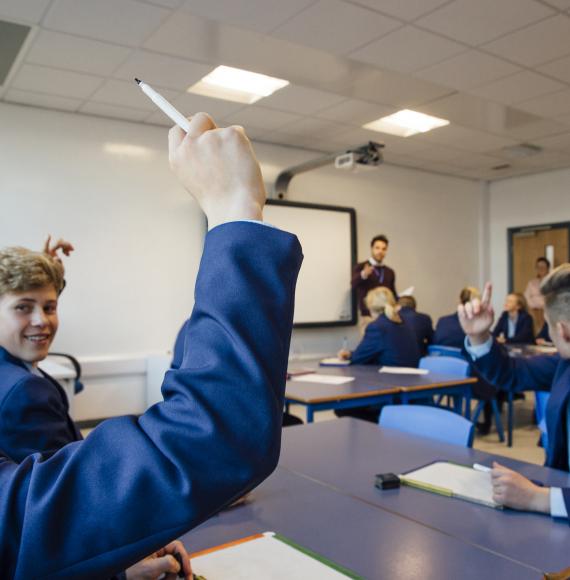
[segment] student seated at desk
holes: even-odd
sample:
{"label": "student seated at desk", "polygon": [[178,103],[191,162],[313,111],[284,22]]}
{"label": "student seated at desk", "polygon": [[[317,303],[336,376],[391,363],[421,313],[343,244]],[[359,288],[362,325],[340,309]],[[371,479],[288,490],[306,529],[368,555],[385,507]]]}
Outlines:
{"label": "student seated at desk", "polygon": [[414,331],[417,341],[419,350],[421,356],[425,356],[427,352],[427,347],[432,344],[434,331],[431,316],[417,311],[417,304],[416,299],[412,296],[401,296],[398,301],[400,308],[399,312],[400,316]]}
{"label": "student seated at desk", "polygon": [[500,317],[492,333],[496,340],[502,344],[534,344],[533,322],[532,317],[527,313],[526,301],[523,295],[519,293],[510,293],[506,298],[503,312]]}
{"label": "student seated at desk", "polygon": [[[437,323],[433,338],[433,344],[457,348],[462,348],[465,336],[460,324],[457,312],[441,317]],[[480,297],[479,289],[472,287],[466,287],[461,290],[460,297],[460,304],[464,304],[472,299]]]}
{"label": "student seated at desk", "polygon": [[[366,305],[373,317],[373,321],[369,323],[365,330],[365,334],[357,348],[353,352],[343,349],[337,354],[340,359],[351,360],[351,364],[416,367],[418,366],[420,355],[415,335],[411,327],[403,322],[398,313],[394,296],[388,288],[379,287],[370,291],[366,297]],[[381,406],[374,405],[362,408],[334,410],[337,416],[349,416],[377,423]]]}
{"label": "student seated at desk", "polygon": [[[563,264],[543,280],[540,288],[545,300],[545,316],[549,324],[552,339],[559,352],[554,355],[539,355],[528,358],[510,358],[505,351],[493,338],[490,332],[494,317],[491,301],[491,284],[487,284],[482,300],[476,299],[458,307],[458,315],[466,335],[465,348],[478,371],[492,384],[506,391],[549,390],[550,396],[545,414],[548,434],[548,448],[546,452],[546,466],[569,471],[570,399],[570,264]],[[567,518],[570,511],[570,488],[563,489],[540,487],[516,472],[495,463],[492,476],[495,501],[511,508],[549,513],[553,516]]]}
{"label": "student seated at desk", "polygon": [[[166,373],[162,389],[164,401],[153,406],[140,417],[129,416],[110,419],[97,426],[85,440],[69,443],[47,458],[37,454],[26,457],[19,465],[0,453],[0,566],[2,578],[71,578],[80,580],[109,578],[198,525],[263,481],[275,468],[279,456],[284,389],[292,325],[295,285],[302,258],[297,237],[261,223],[265,194],[261,172],[245,133],[238,126],[219,130],[211,118],[201,112],[190,119],[188,133],[174,127],[169,134],[170,163],[185,188],[192,193],[207,216],[209,228],[194,292],[195,304],[186,331],[179,369]],[[19,332],[17,342],[35,348],[49,337],[34,331],[36,339]],[[193,576],[185,564],[185,578]],[[176,286],[176,279],[164,282]]]}
{"label": "student seated at desk", "polygon": [[536,337],[535,341],[537,345],[541,345],[552,344],[552,340],[550,334],[548,323],[545,321],[540,331]]}

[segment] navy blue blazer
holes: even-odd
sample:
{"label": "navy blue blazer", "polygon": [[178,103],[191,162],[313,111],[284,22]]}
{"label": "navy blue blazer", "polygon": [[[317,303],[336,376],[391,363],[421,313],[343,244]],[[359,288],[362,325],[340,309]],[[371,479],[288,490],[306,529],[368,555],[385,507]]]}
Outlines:
{"label": "navy blue blazer", "polygon": [[[546,410],[546,420],[548,437],[545,466],[569,471],[568,454],[568,427],[566,423],[566,414],[570,398],[570,361],[563,359],[558,355],[541,355],[528,358],[511,358],[500,345],[494,342],[491,352],[472,363],[488,382],[504,390],[516,392],[526,390],[543,390],[551,393]],[[565,488],[563,492],[566,509],[570,515],[570,488]]]}
{"label": "navy blue blazer", "polygon": [[465,335],[461,327],[457,313],[456,313],[439,318],[437,323],[433,338],[433,344],[458,348],[463,348]]}
{"label": "navy blue blazer", "polygon": [[410,325],[416,336],[418,347],[421,355],[424,356],[426,354],[428,345],[432,344],[434,332],[432,320],[429,315],[415,311],[413,308],[407,307],[402,307],[400,310],[400,315],[406,324]]}
{"label": "navy blue blazer", "polygon": [[352,354],[351,364],[370,364],[382,366],[394,366],[417,367],[420,359],[420,354],[415,335],[411,327],[405,323],[397,323],[390,320],[383,314],[367,326],[363,339]]}
{"label": "navy blue blazer", "polygon": [[519,311],[518,317],[515,327],[515,333],[512,338],[508,338],[508,312],[504,311],[501,315],[492,333],[495,338],[503,334],[507,343],[519,343],[534,344],[535,340],[534,334],[532,317],[525,311]]}
{"label": "navy blue blazer", "polygon": [[38,451],[49,456],[68,443],[83,439],[68,413],[69,407],[66,394],[60,385],[45,373],[40,377],[31,372],[21,360],[9,354],[4,348],[0,347],[0,449],[14,461],[19,463],[26,457]]}
{"label": "navy blue blazer", "polygon": [[191,529],[258,484],[275,469],[279,454],[286,371],[292,325],[295,285],[302,258],[300,246],[295,236],[260,224],[237,222],[217,226],[207,234],[202,261],[196,284],[194,309],[185,331],[184,350],[179,369],[167,371],[162,389],[165,401],[155,405],[140,417],[128,416],[106,420],[93,430],[87,439],[69,444],[44,461],[39,454],[28,456],[19,466],[5,458],[0,459],[0,568],[2,578],[38,578],[82,580],[111,577]]}

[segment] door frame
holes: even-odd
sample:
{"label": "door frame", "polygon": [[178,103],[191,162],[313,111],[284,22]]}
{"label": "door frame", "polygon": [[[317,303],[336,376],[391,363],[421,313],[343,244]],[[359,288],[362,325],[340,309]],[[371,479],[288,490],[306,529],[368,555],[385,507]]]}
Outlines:
{"label": "door frame", "polygon": [[508,288],[509,293],[513,291],[513,281],[514,277],[513,270],[513,255],[514,235],[523,232],[529,232],[539,230],[545,231],[543,230],[561,229],[566,228],[568,232],[568,255],[570,260],[570,221],[563,222],[560,222],[513,227],[507,229],[508,259]]}

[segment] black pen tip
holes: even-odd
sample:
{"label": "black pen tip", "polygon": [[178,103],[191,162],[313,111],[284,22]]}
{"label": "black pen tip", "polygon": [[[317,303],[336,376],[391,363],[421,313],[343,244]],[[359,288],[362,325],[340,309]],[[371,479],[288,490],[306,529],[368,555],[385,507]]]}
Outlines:
{"label": "black pen tip", "polygon": [[137,78],[133,79],[137,82],[136,83],[140,85],[141,82],[143,82],[139,79]]}

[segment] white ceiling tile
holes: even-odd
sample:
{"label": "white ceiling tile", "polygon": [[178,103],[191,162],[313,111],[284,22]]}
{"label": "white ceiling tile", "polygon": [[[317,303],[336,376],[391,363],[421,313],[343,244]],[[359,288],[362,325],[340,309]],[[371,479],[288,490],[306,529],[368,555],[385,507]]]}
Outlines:
{"label": "white ceiling tile", "polygon": [[149,116],[149,112],[128,107],[123,107],[101,103],[92,102],[90,101],[80,107],[78,112],[98,116],[136,121],[142,121]]}
{"label": "white ceiling tile", "polygon": [[317,0],[288,0],[284,2],[280,0],[220,0],[213,2],[209,0],[186,0],[181,8],[204,18],[221,21],[234,25],[266,33],[293,17],[312,4]]}
{"label": "white ceiling tile", "polygon": [[206,65],[170,56],[158,54],[143,50],[138,50],[131,55],[126,62],[117,69],[113,75],[117,79],[131,80],[136,77],[141,79],[153,86],[154,84],[173,89],[185,90],[214,69],[211,65]]}
{"label": "white ceiling tile", "polygon": [[51,0],[2,0],[0,3],[0,18],[12,21],[19,21],[36,24],[40,22]]}
{"label": "white ceiling tile", "polygon": [[476,46],[494,39],[556,13],[552,9],[534,0],[483,0],[455,0],[416,21],[416,24],[454,39]]}
{"label": "white ceiling tile", "polygon": [[426,147],[419,149],[413,153],[414,157],[421,160],[443,162],[452,162],[453,159],[461,154],[461,152],[454,148],[444,146],[433,143]]}
{"label": "white ceiling tile", "polygon": [[400,22],[365,8],[342,2],[338,0],[320,0],[273,31],[272,35],[300,44],[310,46],[336,54],[346,54],[360,46],[400,26]]}
{"label": "white ceiling tile", "polygon": [[[135,82],[128,82],[117,80],[107,80],[91,97],[91,101],[104,103],[126,107],[132,107],[140,110],[155,111],[157,107],[140,89]],[[172,102],[179,93],[159,87],[155,87],[166,99]]]}
{"label": "white ceiling tile", "polygon": [[505,136],[517,139],[523,141],[531,141],[533,142],[537,139],[557,134],[564,130],[561,126],[562,120],[560,119],[554,120],[544,119],[530,115],[536,119],[535,121],[521,122],[522,123],[509,122],[501,133]]}
{"label": "white ceiling tile", "polygon": [[383,68],[405,72],[412,72],[439,62],[467,50],[465,46],[437,35],[419,29],[412,26],[405,26],[382,37],[353,52],[349,56],[354,59]]}
{"label": "white ceiling tile", "polygon": [[555,117],[570,113],[570,88],[564,90],[534,98],[517,104],[517,107],[536,115],[546,117]]}
{"label": "white ceiling tile", "polygon": [[45,30],[41,30],[34,40],[32,45],[26,56],[26,62],[99,75],[104,76],[111,74],[127,57],[132,49],[76,36]]}
{"label": "white ceiling tile", "polygon": [[9,89],[4,96],[4,100],[10,102],[34,106],[67,111],[76,111],[83,101],[76,99],[52,95],[28,92],[15,89]]}
{"label": "white ceiling tile", "polygon": [[452,164],[460,169],[475,169],[479,168],[486,169],[490,169],[495,166],[504,163],[504,161],[501,157],[488,155],[484,155],[472,152],[468,153],[462,152],[453,158]]}
{"label": "white ceiling tile", "polygon": [[534,144],[541,146],[545,151],[552,150],[570,151],[570,131],[560,134],[547,137],[534,141]]}
{"label": "white ceiling tile", "polygon": [[224,118],[224,124],[233,124],[242,125],[247,130],[250,125],[260,129],[273,130],[293,123],[303,118],[302,117],[291,113],[273,110],[258,106],[249,106]]}
{"label": "white ceiling tile", "polygon": [[436,129],[418,136],[418,140],[437,143],[464,150],[482,153],[492,151],[515,144],[515,140],[501,137],[491,134],[451,124],[447,126]]}
{"label": "white ceiling tile", "polygon": [[347,132],[349,128],[340,125],[326,120],[306,117],[295,121],[281,127],[279,131],[292,135],[307,137],[314,136],[320,138],[325,138],[328,136],[333,136],[342,134]]}
{"label": "white ceiling tile", "polygon": [[558,91],[565,88],[564,84],[553,80],[542,75],[530,71],[524,70],[494,82],[470,90],[470,92],[484,98],[506,104],[514,104],[520,101]]}
{"label": "white ceiling tile", "polygon": [[543,0],[543,2],[553,7],[558,9],[565,10],[570,9],[570,0]]}
{"label": "white ceiling tile", "polygon": [[239,103],[192,94],[185,92],[175,98],[172,103],[177,109],[185,115],[189,116],[198,112],[205,112],[212,116],[215,121],[217,122],[223,119],[227,116],[244,108],[243,103]]}
{"label": "white ceiling tile", "polygon": [[501,59],[479,52],[473,49],[414,74],[420,78],[451,87],[462,90],[473,88],[517,72],[520,68]]}
{"label": "white ceiling tile", "polygon": [[570,54],[570,19],[565,15],[557,15],[496,40],[483,46],[485,50],[526,66],[531,67]]}
{"label": "white ceiling tile", "polygon": [[301,145],[302,139],[298,136],[280,132],[278,131],[272,131],[265,134],[262,138],[263,142],[292,147],[303,147],[302,143]]}
{"label": "white ceiling tile", "polygon": [[183,4],[184,0],[137,0],[139,1],[154,5],[161,6],[173,9],[177,9]]}
{"label": "white ceiling tile", "polygon": [[352,3],[367,7],[397,18],[408,21],[413,20],[424,14],[425,14],[446,3],[450,0],[357,0],[347,0]]}
{"label": "white ceiling tile", "polygon": [[404,138],[369,130],[362,128],[352,129],[342,133],[342,139],[348,144],[354,146],[360,145],[369,141],[372,141],[384,144],[383,151],[401,155],[412,155],[416,152],[428,148],[430,144],[419,141],[413,137]]}
{"label": "white ceiling tile", "polygon": [[35,92],[39,92],[71,98],[86,99],[103,83],[103,79],[74,72],[34,65],[25,64],[18,71],[10,84],[10,88],[13,88]]}
{"label": "white ceiling tile", "polygon": [[263,100],[261,104],[266,107],[287,111],[303,115],[310,115],[328,107],[337,104],[345,100],[345,97],[331,93],[294,85],[289,85]]}
{"label": "white ceiling tile", "polygon": [[318,112],[317,117],[349,125],[355,125],[360,126],[366,123],[395,112],[396,108],[379,105],[356,99],[348,99],[338,104]]}
{"label": "white ceiling tile", "polygon": [[170,12],[166,9],[133,0],[56,0],[48,12],[44,22],[46,28],[111,42],[126,46],[138,46],[159,26],[161,22]]}
{"label": "white ceiling tile", "polygon": [[570,84],[570,55],[563,57],[537,67],[537,70],[566,82]]}

